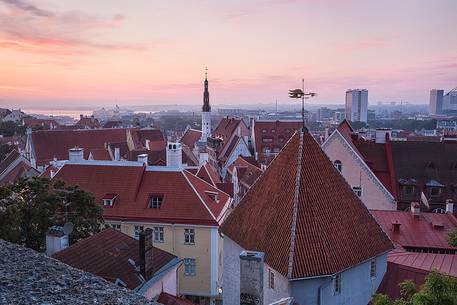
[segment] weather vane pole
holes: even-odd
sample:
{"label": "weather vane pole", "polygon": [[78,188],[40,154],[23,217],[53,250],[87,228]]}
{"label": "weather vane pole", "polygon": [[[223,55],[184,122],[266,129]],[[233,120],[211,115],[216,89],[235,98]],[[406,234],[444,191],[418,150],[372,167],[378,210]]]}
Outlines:
{"label": "weather vane pole", "polygon": [[302,119],[302,130],[304,131],[306,127],[305,124],[305,112],[304,108],[305,104],[305,99],[316,96],[318,94],[311,92],[305,92],[304,85],[304,79],[302,79],[302,89],[297,89],[289,90],[289,97],[291,98],[300,99],[301,97],[302,103],[302,109],[301,113]]}

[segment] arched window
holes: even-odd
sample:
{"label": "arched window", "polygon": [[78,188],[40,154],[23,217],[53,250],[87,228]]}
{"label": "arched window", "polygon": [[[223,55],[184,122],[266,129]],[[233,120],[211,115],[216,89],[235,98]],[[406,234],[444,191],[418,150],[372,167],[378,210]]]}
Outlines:
{"label": "arched window", "polygon": [[342,162],[340,160],[336,160],[333,162],[336,169],[340,172],[342,172]]}

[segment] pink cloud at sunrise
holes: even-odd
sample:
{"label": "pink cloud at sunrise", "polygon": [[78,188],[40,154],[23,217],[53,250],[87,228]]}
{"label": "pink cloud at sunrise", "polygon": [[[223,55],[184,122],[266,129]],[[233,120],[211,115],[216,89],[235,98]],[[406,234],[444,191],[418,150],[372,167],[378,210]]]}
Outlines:
{"label": "pink cloud at sunrise", "polygon": [[159,104],[201,104],[203,68],[208,65],[209,71],[211,99],[212,104],[250,104],[286,100],[287,89],[300,85],[300,79],[304,78],[309,89],[320,93],[311,103],[342,103],[346,88],[363,87],[370,91],[370,102],[400,100],[415,103],[427,103],[430,88],[452,89],[457,86],[457,42],[454,37],[457,26],[457,0],[405,0],[401,1],[321,0],[212,1],[208,0],[158,1],[145,0],[129,1],[116,0],[110,1],[0,0],[0,104],[40,106],[62,103],[69,107],[76,105],[112,105],[115,101],[122,105]]}

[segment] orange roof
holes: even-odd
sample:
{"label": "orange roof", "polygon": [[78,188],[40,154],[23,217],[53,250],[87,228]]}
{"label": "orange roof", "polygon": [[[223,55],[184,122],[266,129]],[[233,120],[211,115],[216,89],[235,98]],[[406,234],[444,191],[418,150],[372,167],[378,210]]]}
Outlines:
{"label": "orange roof", "polygon": [[207,162],[205,162],[198,170],[196,174],[196,176],[197,176],[202,179],[214,186],[215,186],[219,183],[221,183],[221,180],[219,175],[214,167],[212,166]]}
{"label": "orange roof", "polygon": [[[147,167],[136,165],[128,165],[124,162],[107,162],[110,164],[75,164],[67,163],[59,171],[53,179],[61,179],[72,185],[78,185],[85,190],[90,192],[94,195],[96,202],[102,205],[102,198],[109,193],[117,194],[113,207],[104,207],[104,218],[115,220],[144,221],[189,224],[216,225],[222,217],[230,201],[230,196],[185,170],[171,170],[165,167]],[[148,202],[153,195],[163,196],[163,202],[159,209],[148,208]],[[212,196],[213,193],[217,194],[217,199]]]}
{"label": "orange roof", "polygon": [[186,130],[184,134],[181,138],[180,141],[181,143],[186,145],[187,146],[192,150],[193,150],[196,142],[201,138],[202,134],[203,133],[199,130],[197,130],[189,128],[189,129]]}
{"label": "orange roof", "polygon": [[393,245],[366,208],[309,133],[309,131],[296,133],[259,179],[250,189],[240,203],[221,225],[221,232],[245,249],[264,252],[266,263],[285,276],[294,279],[336,273],[393,249]]}

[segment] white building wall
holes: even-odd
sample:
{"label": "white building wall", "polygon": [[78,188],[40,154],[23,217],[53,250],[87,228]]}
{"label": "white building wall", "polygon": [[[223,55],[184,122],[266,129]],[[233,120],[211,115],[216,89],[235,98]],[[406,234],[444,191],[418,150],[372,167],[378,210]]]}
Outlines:
{"label": "white building wall", "polygon": [[211,112],[202,112],[202,138],[201,140],[205,142],[207,141],[207,138],[211,136]]}
{"label": "white building wall", "polygon": [[173,295],[177,295],[178,291],[177,286],[177,271],[179,264],[173,268],[144,292],[143,295],[148,299],[152,299],[160,294],[162,291]]}
{"label": "white building wall", "polygon": [[367,166],[362,164],[363,161],[358,158],[355,152],[351,151],[351,148],[345,143],[343,138],[335,132],[324,144],[322,148],[332,162],[339,159],[342,163],[342,175],[351,187],[358,186],[362,186],[362,195],[360,198],[368,209],[385,210],[396,210],[397,206],[395,201],[391,194],[382,186],[381,182],[377,182],[376,177]]}

